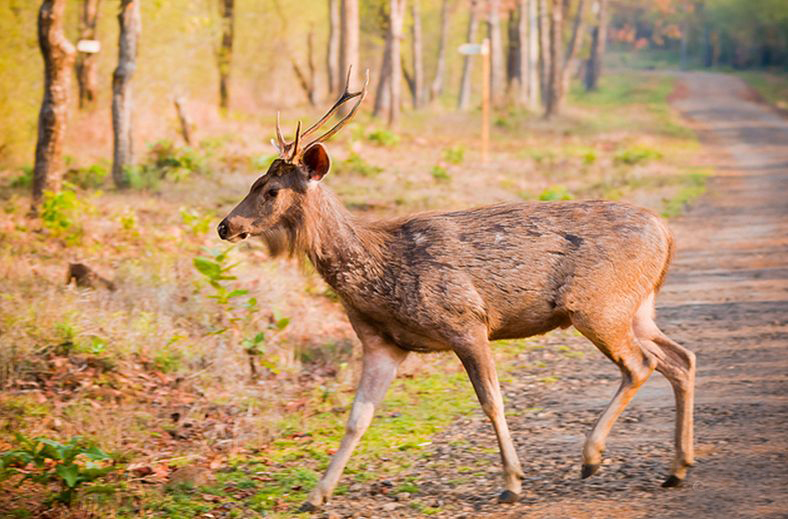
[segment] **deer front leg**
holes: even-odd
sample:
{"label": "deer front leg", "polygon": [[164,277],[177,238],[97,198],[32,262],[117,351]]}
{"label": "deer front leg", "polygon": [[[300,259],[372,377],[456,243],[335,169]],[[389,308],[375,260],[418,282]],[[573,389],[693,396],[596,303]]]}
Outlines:
{"label": "deer front leg", "polygon": [[330,498],[347,463],[355,447],[370,424],[376,408],[384,396],[386,391],[396,374],[398,367],[407,356],[407,352],[386,341],[371,329],[353,324],[363,344],[362,373],[344,435],[339,448],[333,457],[325,474],[301,507],[301,511],[312,511],[317,509]]}
{"label": "deer front leg", "polygon": [[496,433],[503,465],[505,484],[505,490],[499,495],[499,502],[511,503],[516,502],[519,498],[524,477],[519,459],[515,450],[505,417],[502,396],[485,329],[477,334],[475,340],[455,347],[455,351],[463,364],[468,374],[483,410],[492,423]]}

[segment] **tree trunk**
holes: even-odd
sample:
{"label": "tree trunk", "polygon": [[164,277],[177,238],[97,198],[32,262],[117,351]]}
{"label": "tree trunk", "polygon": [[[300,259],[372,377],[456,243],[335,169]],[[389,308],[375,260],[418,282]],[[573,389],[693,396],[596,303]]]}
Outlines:
{"label": "tree trunk", "polygon": [[599,0],[598,7],[598,20],[597,25],[593,31],[589,60],[588,61],[585,72],[585,87],[587,91],[595,90],[598,88],[598,84],[602,69],[603,60],[606,46],[607,18],[607,0]]}
{"label": "tree trunk", "polygon": [[74,47],[65,37],[63,31],[63,12],[67,0],[43,0],[38,15],[38,42],[44,62],[44,93],[38,120],[38,134],[35,155],[32,200],[32,208],[34,212],[45,189],[56,191],[60,189],[62,174],[62,147],[66,127],[71,79],[71,68],[74,62],[76,52]]}
{"label": "tree trunk", "polygon": [[[340,19],[340,46],[339,59],[340,77],[344,77],[352,65],[352,75],[350,79],[352,89],[355,83],[354,80],[359,72],[359,7],[358,0],[341,0]],[[338,108],[338,115],[342,116],[346,115],[349,109],[349,104],[347,102]],[[339,90],[343,87],[341,79],[337,82],[340,83]]]}
{"label": "tree trunk", "polygon": [[559,113],[563,99],[563,83],[562,76],[564,59],[563,58],[563,43],[562,39],[563,29],[563,9],[562,0],[551,0],[550,33],[549,70],[547,81],[545,117],[549,118]]}
{"label": "tree trunk", "polygon": [[422,48],[422,35],[421,20],[419,0],[411,0],[412,24],[412,39],[413,79],[413,103],[414,109],[418,109],[422,107],[424,103],[424,78]]}
{"label": "tree trunk", "polygon": [[343,87],[339,84],[342,80],[343,73],[339,70],[339,50],[340,28],[340,0],[328,0],[329,22],[329,31],[327,51],[327,68],[328,92],[332,94],[337,92]]}
{"label": "tree trunk", "polygon": [[529,109],[536,110],[539,102],[539,85],[538,80],[539,76],[538,67],[538,20],[536,0],[520,0],[522,12],[527,14],[527,22],[528,26],[527,31],[525,50],[523,57],[524,63],[524,87],[526,90],[527,105]]}
{"label": "tree trunk", "polygon": [[293,56],[290,57],[294,73],[308,100],[311,106],[317,106],[316,74],[314,60],[314,32],[311,28],[307,36],[307,71],[302,70],[301,66],[298,64],[298,60]]}
{"label": "tree trunk", "polygon": [[680,68],[685,71],[688,67],[688,45],[690,26],[689,20],[689,16],[685,13],[684,15],[685,19],[682,25],[681,33],[680,52]]}
{"label": "tree trunk", "polygon": [[504,100],[505,84],[505,69],[500,22],[500,0],[489,0],[488,32],[490,40],[490,60],[491,67],[490,88],[492,104],[497,107],[501,106]]}
{"label": "tree trunk", "polygon": [[443,92],[444,79],[446,64],[446,49],[448,41],[449,27],[449,0],[443,0],[441,8],[441,21],[437,60],[436,70],[434,78],[430,88],[430,96],[431,100],[437,99]]}
{"label": "tree trunk", "polygon": [[137,44],[141,26],[139,5],[141,0],[121,0],[121,8],[118,18],[120,26],[118,64],[113,74],[112,120],[114,137],[113,144],[113,159],[112,174],[115,185],[120,188],[128,186],[128,180],[125,169],[133,162],[132,135],[132,111],[133,107],[131,82],[136,66]]}
{"label": "tree trunk", "polygon": [[[463,61],[463,65],[458,102],[458,108],[462,110],[466,110],[470,107],[471,87],[471,79],[472,62],[473,56],[469,55],[465,55]],[[478,0],[471,0],[470,5],[469,21],[466,36],[466,43],[471,43],[475,41],[478,24],[478,19],[477,12]]]}
{"label": "tree trunk", "polygon": [[562,95],[566,95],[569,91],[570,87],[571,78],[576,68],[576,57],[582,44],[585,32],[585,0],[578,0],[577,9],[573,26],[572,35],[567,50],[562,72]]}
{"label": "tree trunk", "polygon": [[391,57],[391,36],[390,29],[387,27],[385,42],[384,51],[379,74],[373,113],[374,118],[380,115],[389,107],[390,90],[389,83],[390,78],[389,75],[391,67],[390,63]]}
{"label": "tree trunk", "polygon": [[507,40],[506,79],[508,96],[519,104],[520,100],[519,95],[522,82],[521,56],[522,52],[519,30],[519,20],[522,18],[516,7],[509,11],[507,23]]}
{"label": "tree trunk", "polygon": [[402,31],[405,8],[405,0],[390,0],[390,29],[391,47],[389,65],[389,90],[390,88],[388,126],[395,126],[399,121],[401,96],[401,47]]}
{"label": "tree trunk", "polygon": [[542,104],[547,107],[547,99],[549,95],[549,91],[550,53],[550,18],[547,0],[531,0],[538,1],[538,22],[539,44],[539,74],[540,88],[542,96]]}
{"label": "tree trunk", "polygon": [[229,82],[232,60],[233,41],[234,31],[234,4],[235,0],[222,0],[221,7],[222,29],[222,35],[220,47],[218,53],[218,64],[220,83],[220,108],[226,110],[229,106]]}
{"label": "tree trunk", "polygon": [[192,145],[192,123],[184,105],[183,99],[179,96],[177,96],[173,100],[179,122],[180,131],[185,143],[190,146]]}
{"label": "tree trunk", "polygon": [[[76,70],[79,89],[79,107],[84,108],[95,100],[97,84],[96,70],[97,64],[97,53],[92,53],[80,52],[77,56]],[[81,40],[95,40],[98,13],[100,0],[83,0],[79,23],[79,32]]]}

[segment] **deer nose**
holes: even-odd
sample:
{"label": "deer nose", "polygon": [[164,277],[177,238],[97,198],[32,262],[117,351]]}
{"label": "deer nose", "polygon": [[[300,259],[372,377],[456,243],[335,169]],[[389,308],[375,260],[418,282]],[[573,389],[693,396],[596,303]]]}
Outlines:
{"label": "deer nose", "polygon": [[228,226],[226,222],[222,221],[219,225],[217,229],[218,234],[221,239],[224,240],[227,238],[228,234]]}

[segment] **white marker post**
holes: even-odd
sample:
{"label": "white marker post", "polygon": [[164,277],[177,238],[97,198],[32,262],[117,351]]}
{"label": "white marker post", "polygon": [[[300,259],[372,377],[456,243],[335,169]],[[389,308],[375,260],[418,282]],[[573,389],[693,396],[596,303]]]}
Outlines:
{"label": "white marker post", "polygon": [[489,38],[485,38],[481,44],[467,43],[460,45],[459,49],[460,54],[469,55],[482,55],[482,143],[482,159],[484,163],[488,162],[489,156],[490,116],[490,47]]}

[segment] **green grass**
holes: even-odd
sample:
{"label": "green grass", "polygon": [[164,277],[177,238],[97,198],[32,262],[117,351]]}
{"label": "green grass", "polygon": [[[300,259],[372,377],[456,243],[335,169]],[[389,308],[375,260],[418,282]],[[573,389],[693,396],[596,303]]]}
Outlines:
{"label": "green grass", "polygon": [[784,73],[767,71],[737,71],[734,73],[743,79],[768,103],[782,110],[788,110],[788,74]]}
{"label": "green grass", "polygon": [[662,216],[666,218],[673,218],[681,214],[691,202],[703,194],[706,189],[707,180],[709,173],[705,171],[688,173],[683,179],[682,186],[676,194],[671,198],[664,201]]}

